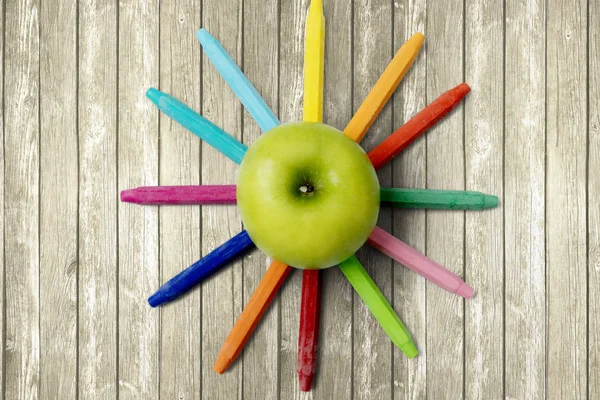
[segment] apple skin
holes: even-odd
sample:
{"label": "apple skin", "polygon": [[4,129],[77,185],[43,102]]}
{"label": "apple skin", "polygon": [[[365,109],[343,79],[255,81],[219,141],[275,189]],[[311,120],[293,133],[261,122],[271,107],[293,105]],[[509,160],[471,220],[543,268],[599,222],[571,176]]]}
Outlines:
{"label": "apple skin", "polygon": [[346,259],[357,251],[366,241],[376,224],[379,211],[380,189],[376,173],[367,155],[360,146],[337,129],[320,123],[306,122],[296,122],[281,125],[260,136],[248,150],[240,166],[236,194],[241,217],[246,229],[256,246],[272,258],[297,268],[306,269],[321,269],[333,266]]}

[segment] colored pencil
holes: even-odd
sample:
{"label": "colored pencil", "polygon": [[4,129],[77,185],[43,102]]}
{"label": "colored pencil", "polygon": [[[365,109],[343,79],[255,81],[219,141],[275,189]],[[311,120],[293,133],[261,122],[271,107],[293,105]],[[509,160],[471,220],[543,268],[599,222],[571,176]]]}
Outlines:
{"label": "colored pencil", "polygon": [[232,58],[218,41],[205,29],[200,29],[195,33],[200,42],[206,55],[224,79],[252,117],[257,123],[262,131],[268,131],[281,123],[271,109],[260,95],[256,89],[240,69]]}
{"label": "colored pencil", "polygon": [[279,289],[290,272],[292,268],[282,263],[277,262],[273,262],[261,280],[258,286],[250,298],[247,304],[221,348],[214,365],[213,368],[217,373],[221,374],[233,363],[240,353]]}
{"label": "colored pencil", "polygon": [[380,199],[383,204],[404,208],[448,209],[455,210],[479,210],[496,207],[498,204],[498,197],[477,192],[467,191],[438,190],[424,189],[411,189],[381,188],[380,193]]}
{"label": "colored pencil", "polygon": [[438,286],[450,292],[468,299],[473,296],[473,289],[468,285],[458,276],[427,257],[415,249],[409,246],[388,233],[383,229],[376,227],[368,239],[368,244],[397,261],[403,265],[436,284]]}
{"label": "colored pencil", "polygon": [[246,231],[244,230],[229,240],[171,279],[160,287],[159,290],[148,299],[149,303],[153,308],[167,302],[172,301],[192,288],[240,255],[254,246],[254,245]]}
{"label": "colored pencil", "polygon": [[236,139],[222,130],[207,119],[203,117],[175,98],[156,89],[152,88],[147,91],[147,97],[164,113],[216,149],[238,164],[240,164],[244,155],[248,147],[241,143]]}
{"label": "colored pencil", "polygon": [[[323,14],[322,0],[312,0],[308,12],[305,30],[304,77],[304,90],[303,121],[322,122],[323,114],[324,66],[325,30],[325,18]],[[320,300],[320,270],[303,270],[298,347],[297,369],[300,391],[310,391],[317,366],[317,349],[319,336]]]}
{"label": "colored pencil", "polygon": [[409,332],[384,296],[355,256],[353,256],[339,264],[339,267],[363,301],[367,307],[393,342],[407,357],[412,358],[416,356],[418,352]]}
{"label": "colored pencil", "polygon": [[447,114],[454,109],[470,90],[470,88],[465,82],[444,93],[418,113],[401,127],[397,130],[374,149],[367,154],[376,170],[384,165],[392,159],[409,145],[417,138],[428,130]]}
{"label": "colored pencil", "polygon": [[419,33],[415,33],[398,51],[377,82],[354,115],[344,130],[344,133],[356,141],[360,142],[379,114],[399,84],[402,79],[411,67],[417,56],[424,40],[423,34]]}

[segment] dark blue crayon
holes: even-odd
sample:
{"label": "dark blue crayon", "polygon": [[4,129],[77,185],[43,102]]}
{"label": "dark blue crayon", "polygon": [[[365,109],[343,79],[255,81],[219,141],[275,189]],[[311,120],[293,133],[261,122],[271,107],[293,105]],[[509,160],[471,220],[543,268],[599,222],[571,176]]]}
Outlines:
{"label": "dark blue crayon", "polygon": [[239,255],[253,247],[254,245],[245,229],[244,230],[180,273],[161,286],[158,291],[151,296],[148,300],[151,307],[156,307],[162,304],[173,300],[183,294],[230,262]]}

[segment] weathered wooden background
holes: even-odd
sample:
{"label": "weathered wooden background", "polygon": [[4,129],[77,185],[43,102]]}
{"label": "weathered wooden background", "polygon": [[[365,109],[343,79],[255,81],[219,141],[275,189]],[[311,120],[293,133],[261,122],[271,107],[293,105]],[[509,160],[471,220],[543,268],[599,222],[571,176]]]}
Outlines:
{"label": "weathered wooden background", "polygon": [[465,80],[473,87],[464,104],[379,174],[383,185],[478,190],[499,195],[501,207],[483,212],[381,211],[380,225],[460,274],[477,290],[471,302],[449,294],[369,248],[358,255],[411,331],[422,354],[409,361],[391,343],[336,268],[325,272],[320,364],[314,392],[300,394],[295,373],[300,273],[293,273],[235,366],[222,377],[212,372],[212,364],[225,337],[269,263],[258,251],[229,267],[179,301],[154,311],[145,300],[161,283],[242,229],[236,207],[144,207],[119,203],[118,191],[141,185],[235,183],[237,166],[159,113],[143,94],[153,85],[180,98],[248,145],[261,133],[203,54],[193,32],[202,25],[221,41],[284,122],[301,119],[303,29],[308,0],[2,0],[2,144],[0,148],[0,268],[2,396],[7,399],[164,399],[299,398],[340,399],[429,398],[600,399],[600,0],[324,0],[327,25],[325,122],[342,129],[401,44],[416,30],[425,33],[426,42],[417,61],[363,143],[370,149],[442,92]]}

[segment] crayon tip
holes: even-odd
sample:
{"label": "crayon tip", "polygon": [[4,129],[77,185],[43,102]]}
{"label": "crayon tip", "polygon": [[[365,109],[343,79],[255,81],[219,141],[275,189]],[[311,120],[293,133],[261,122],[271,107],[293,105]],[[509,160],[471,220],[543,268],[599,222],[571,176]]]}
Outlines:
{"label": "crayon tip", "polygon": [[484,203],[483,208],[494,208],[498,206],[499,200],[497,196],[491,195],[486,195],[488,194],[484,195]]}
{"label": "crayon tip", "polygon": [[457,94],[462,98],[463,97],[471,90],[470,86],[466,83],[465,84],[464,82],[460,84],[454,89]]}
{"label": "crayon tip", "polygon": [[418,355],[418,351],[413,341],[409,341],[401,346],[400,348],[403,353],[409,358],[413,358],[417,356]]}
{"label": "crayon tip", "polygon": [[315,376],[312,374],[307,375],[302,372],[299,371],[298,374],[300,391],[307,392],[311,390],[313,378]]}
{"label": "crayon tip", "polygon": [[148,298],[148,302],[150,306],[154,308],[162,304],[167,301],[161,295],[160,290],[158,291]]}
{"label": "crayon tip", "polygon": [[154,104],[158,105],[160,98],[164,96],[164,93],[163,93],[158,90],[154,88],[151,88],[147,90],[146,95]]}
{"label": "crayon tip", "polygon": [[473,298],[472,297],[475,291],[470,286],[465,283],[462,283],[456,291],[455,294],[456,294],[467,299]]}
{"label": "crayon tip", "polygon": [[228,367],[230,363],[228,362],[226,357],[222,357],[221,354],[219,354],[213,366],[213,370],[219,374],[223,374]]}
{"label": "crayon tip", "polygon": [[409,40],[410,41],[411,41],[419,48],[421,47],[424,41],[425,37],[421,32],[417,32],[413,34]]}
{"label": "crayon tip", "polygon": [[196,33],[196,35],[198,39],[204,47],[204,45],[205,43],[210,40],[214,40],[214,39],[210,33],[204,28],[200,28]]}
{"label": "crayon tip", "polygon": [[322,0],[312,0],[310,6],[308,7],[313,8],[321,12],[322,14],[323,7]]}
{"label": "crayon tip", "polygon": [[120,200],[123,202],[133,203],[136,202],[135,191],[135,189],[127,189],[129,190],[125,190],[121,191],[120,196]]}

